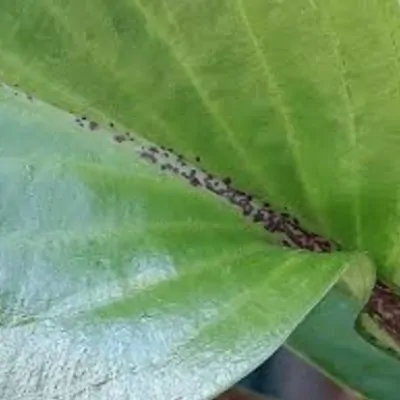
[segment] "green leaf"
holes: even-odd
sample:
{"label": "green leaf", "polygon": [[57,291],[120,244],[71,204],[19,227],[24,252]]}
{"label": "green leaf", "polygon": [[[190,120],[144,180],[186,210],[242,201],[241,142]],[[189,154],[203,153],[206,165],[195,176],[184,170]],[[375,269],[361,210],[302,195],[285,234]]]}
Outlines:
{"label": "green leaf", "polygon": [[380,278],[400,284],[398,272],[400,205],[398,191],[400,184],[400,143],[398,110],[400,106],[400,83],[399,60],[400,32],[399,4],[397,0],[299,0],[295,1],[257,0],[186,1],[170,0],[91,0],[51,1],[2,0],[0,7],[0,69],[8,82],[18,81],[52,103],[103,119],[112,118],[158,143],[170,146],[191,158],[200,155],[204,167],[213,172],[234,177],[237,185],[282,207],[286,206],[309,227],[340,242],[344,248],[368,251],[378,265]]}
{"label": "green leaf", "polygon": [[138,157],[133,142],[121,148],[104,130],[93,132],[79,127],[72,116],[5,88],[0,88],[0,339],[0,397],[11,400],[23,398],[170,399],[204,399],[225,389],[263,361],[280,345],[349,264],[369,263],[363,257],[346,254],[316,254],[285,249],[268,244],[268,238],[261,229],[250,224],[220,199],[175,177],[168,176]]}
{"label": "green leaf", "polygon": [[[399,389],[398,383],[400,378],[399,360],[375,347],[364,339],[355,328],[357,317],[365,303],[365,293],[360,297],[350,293],[341,285],[337,285],[329,293],[311,312],[290,337],[287,343],[289,347],[312,363],[323,368],[334,379],[350,387],[368,398],[374,399],[397,400]],[[371,282],[366,285],[371,287]]]}
{"label": "green leaf", "polygon": [[[399,262],[399,231],[400,143],[398,110],[400,106],[399,38],[400,32],[399,5],[397,0],[298,0],[294,2],[273,0],[191,0],[89,0],[51,1],[3,0],[0,5],[0,70],[8,83],[18,82],[26,89],[62,108],[89,115],[100,122],[118,121],[120,128],[134,129],[140,135],[185,154],[193,161],[200,155],[202,166],[213,173],[233,177],[236,185],[290,211],[302,220],[306,226],[339,242],[345,250],[357,250],[368,253],[378,267],[378,278],[400,285]],[[368,272],[362,270],[360,280]]]}

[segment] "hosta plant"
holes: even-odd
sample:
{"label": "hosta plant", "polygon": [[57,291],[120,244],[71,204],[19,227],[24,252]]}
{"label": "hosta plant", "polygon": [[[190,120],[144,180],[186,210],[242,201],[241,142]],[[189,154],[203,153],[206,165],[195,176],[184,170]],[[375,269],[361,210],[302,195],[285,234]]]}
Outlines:
{"label": "hosta plant", "polygon": [[398,0],[0,0],[0,132],[0,399],[209,399],[226,389],[268,358],[283,343],[326,372],[330,377],[370,399],[398,400],[400,309],[397,292],[400,282],[400,10]]}

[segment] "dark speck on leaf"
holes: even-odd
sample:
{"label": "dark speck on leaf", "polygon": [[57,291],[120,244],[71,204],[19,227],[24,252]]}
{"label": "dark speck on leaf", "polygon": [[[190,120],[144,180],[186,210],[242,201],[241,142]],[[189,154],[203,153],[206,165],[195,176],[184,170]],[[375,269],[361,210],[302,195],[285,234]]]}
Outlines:
{"label": "dark speck on leaf", "polygon": [[200,162],[200,157],[199,156],[195,156],[197,157],[195,158],[196,162]]}
{"label": "dark speck on leaf", "polygon": [[164,170],[172,170],[173,168],[174,167],[170,164],[169,163],[162,165],[161,169]]}
{"label": "dark speck on leaf", "polygon": [[249,204],[247,204],[242,207],[242,211],[243,215],[247,216],[250,215],[253,210],[253,207]]}
{"label": "dark speck on leaf", "polygon": [[94,121],[90,121],[89,126],[90,129],[93,130],[94,130],[98,128],[98,123]]}
{"label": "dark speck on leaf", "polygon": [[151,153],[146,152],[143,152],[139,154],[144,158],[149,160],[153,163],[156,163],[157,162],[157,158]]}
{"label": "dark speck on leaf", "polygon": [[258,212],[254,215],[253,220],[256,224],[258,222],[263,221],[264,217],[263,219],[263,214],[260,212]]}
{"label": "dark speck on leaf", "polygon": [[193,177],[190,179],[190,183],[194,186],[195,186],[195,187],[200,185],[201,182],[195,177]]}
{"label": "dark speck on leaf", "polygon": [[230,185],[232,182],[231,178],[227,177],[223,179],[223,181],[226,185]]}
{"label": "dark speck on leaf", "polygon": [[123,135],[122,135],[118,134],[120,135],[116,135],[115,134],[114,139],[116,142],[120,143],[126,140],[125,136]]}
{"label": "dark speck on leaf", "polygon": [[111,128],[114,128],[115,126],[116,125],[112,122],[110,122],[109,125]]}
{"label": "dark speck on leaf", "polygon": [[181,176],[186,177],[184,178],[190,179],[190,175],[188,174],[184,171],[182,171],[181,174]]}

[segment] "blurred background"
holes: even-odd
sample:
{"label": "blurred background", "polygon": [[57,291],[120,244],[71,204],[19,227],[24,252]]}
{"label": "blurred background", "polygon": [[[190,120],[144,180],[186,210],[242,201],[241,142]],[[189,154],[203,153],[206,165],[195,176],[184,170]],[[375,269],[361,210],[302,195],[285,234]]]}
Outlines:
{"label": "blurred background", "polygon": [[215,400],[328,400],[359,400],[363,398],[344,390],[338,386],[328,378],[323,375],[315,368],[309,365],[289,351],[282,347],[267,361],[238,384],[238,386],[227,392]]}

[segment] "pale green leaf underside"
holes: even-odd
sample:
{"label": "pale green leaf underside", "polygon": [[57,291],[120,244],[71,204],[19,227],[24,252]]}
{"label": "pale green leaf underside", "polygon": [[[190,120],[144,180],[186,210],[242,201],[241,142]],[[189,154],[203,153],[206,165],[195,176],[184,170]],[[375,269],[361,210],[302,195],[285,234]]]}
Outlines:
{"label": "pale green leaf underside", "polygon": [[397,400],[399,396],[400,369],[398,360],[365,341],[354,328],[355,321],[363,306],[363,302],[358,301],[339,286],[335,286],[326,297],[307,317],[291,336],[287,342],[290,347],[318,365],[322,365],[328,373],[340,382],[345,384],[354,390],[371,399]]}
{"label": "pale green leaf underside", "polygon": [[397,0],[303,0],[289,1],[267,0],[70,0],[2,0],[0,6],[0,69],[8,82],[14,80],[51,102],[80,112],[87,111],[101,119],[110,117],[160,144],[171,146],[190,157],[201,155],[204,166],[216,173],[233,176],[238,186],[289,208],[312,228],[341,242],[345,248],[367,250],[378,264],[380,277],[400,283],[395,271],[398,264],[400,208],[399,202],[400,160],[399,110],[400,106],[400,8]]}
{"label": "pale green leaf underside", "polygon": [[[371,290],[375,283],[373,266],[359,265],[347,270],[339,282],[327,295],[307,316],[291,335],[286,343],[290,348],[318,366],[323,366],[325,372],[335,380],[368,398],[373,399],[398,400],[398,384],[400,377],[399,361],[392,356],[368,342],[361,336],[365,334],[359,322],[366,317],[360,313],[369,298]],[[393,341],[382,331],[378,332],[374,329],[376,336],[386,349],[392,347]],[[371,329],[370,324],[367,335],[370,341]]]}
{"label": "pale green leaf underside", "polygon": [[90,132],[77,127],[72,116],[14,93],[8,89],[0,88],[0,397],[9,400],[25,398],[92,399],[204,399],[232,384],[270,355],[284,340],[351,262],[365,262],[346,253],[326,255],[286,250],[268,245],[263,231],[250,225],[218,198],[191,187],[179,179],[164,175],[134,155],[130,147],[117,147],[105,131]]}

